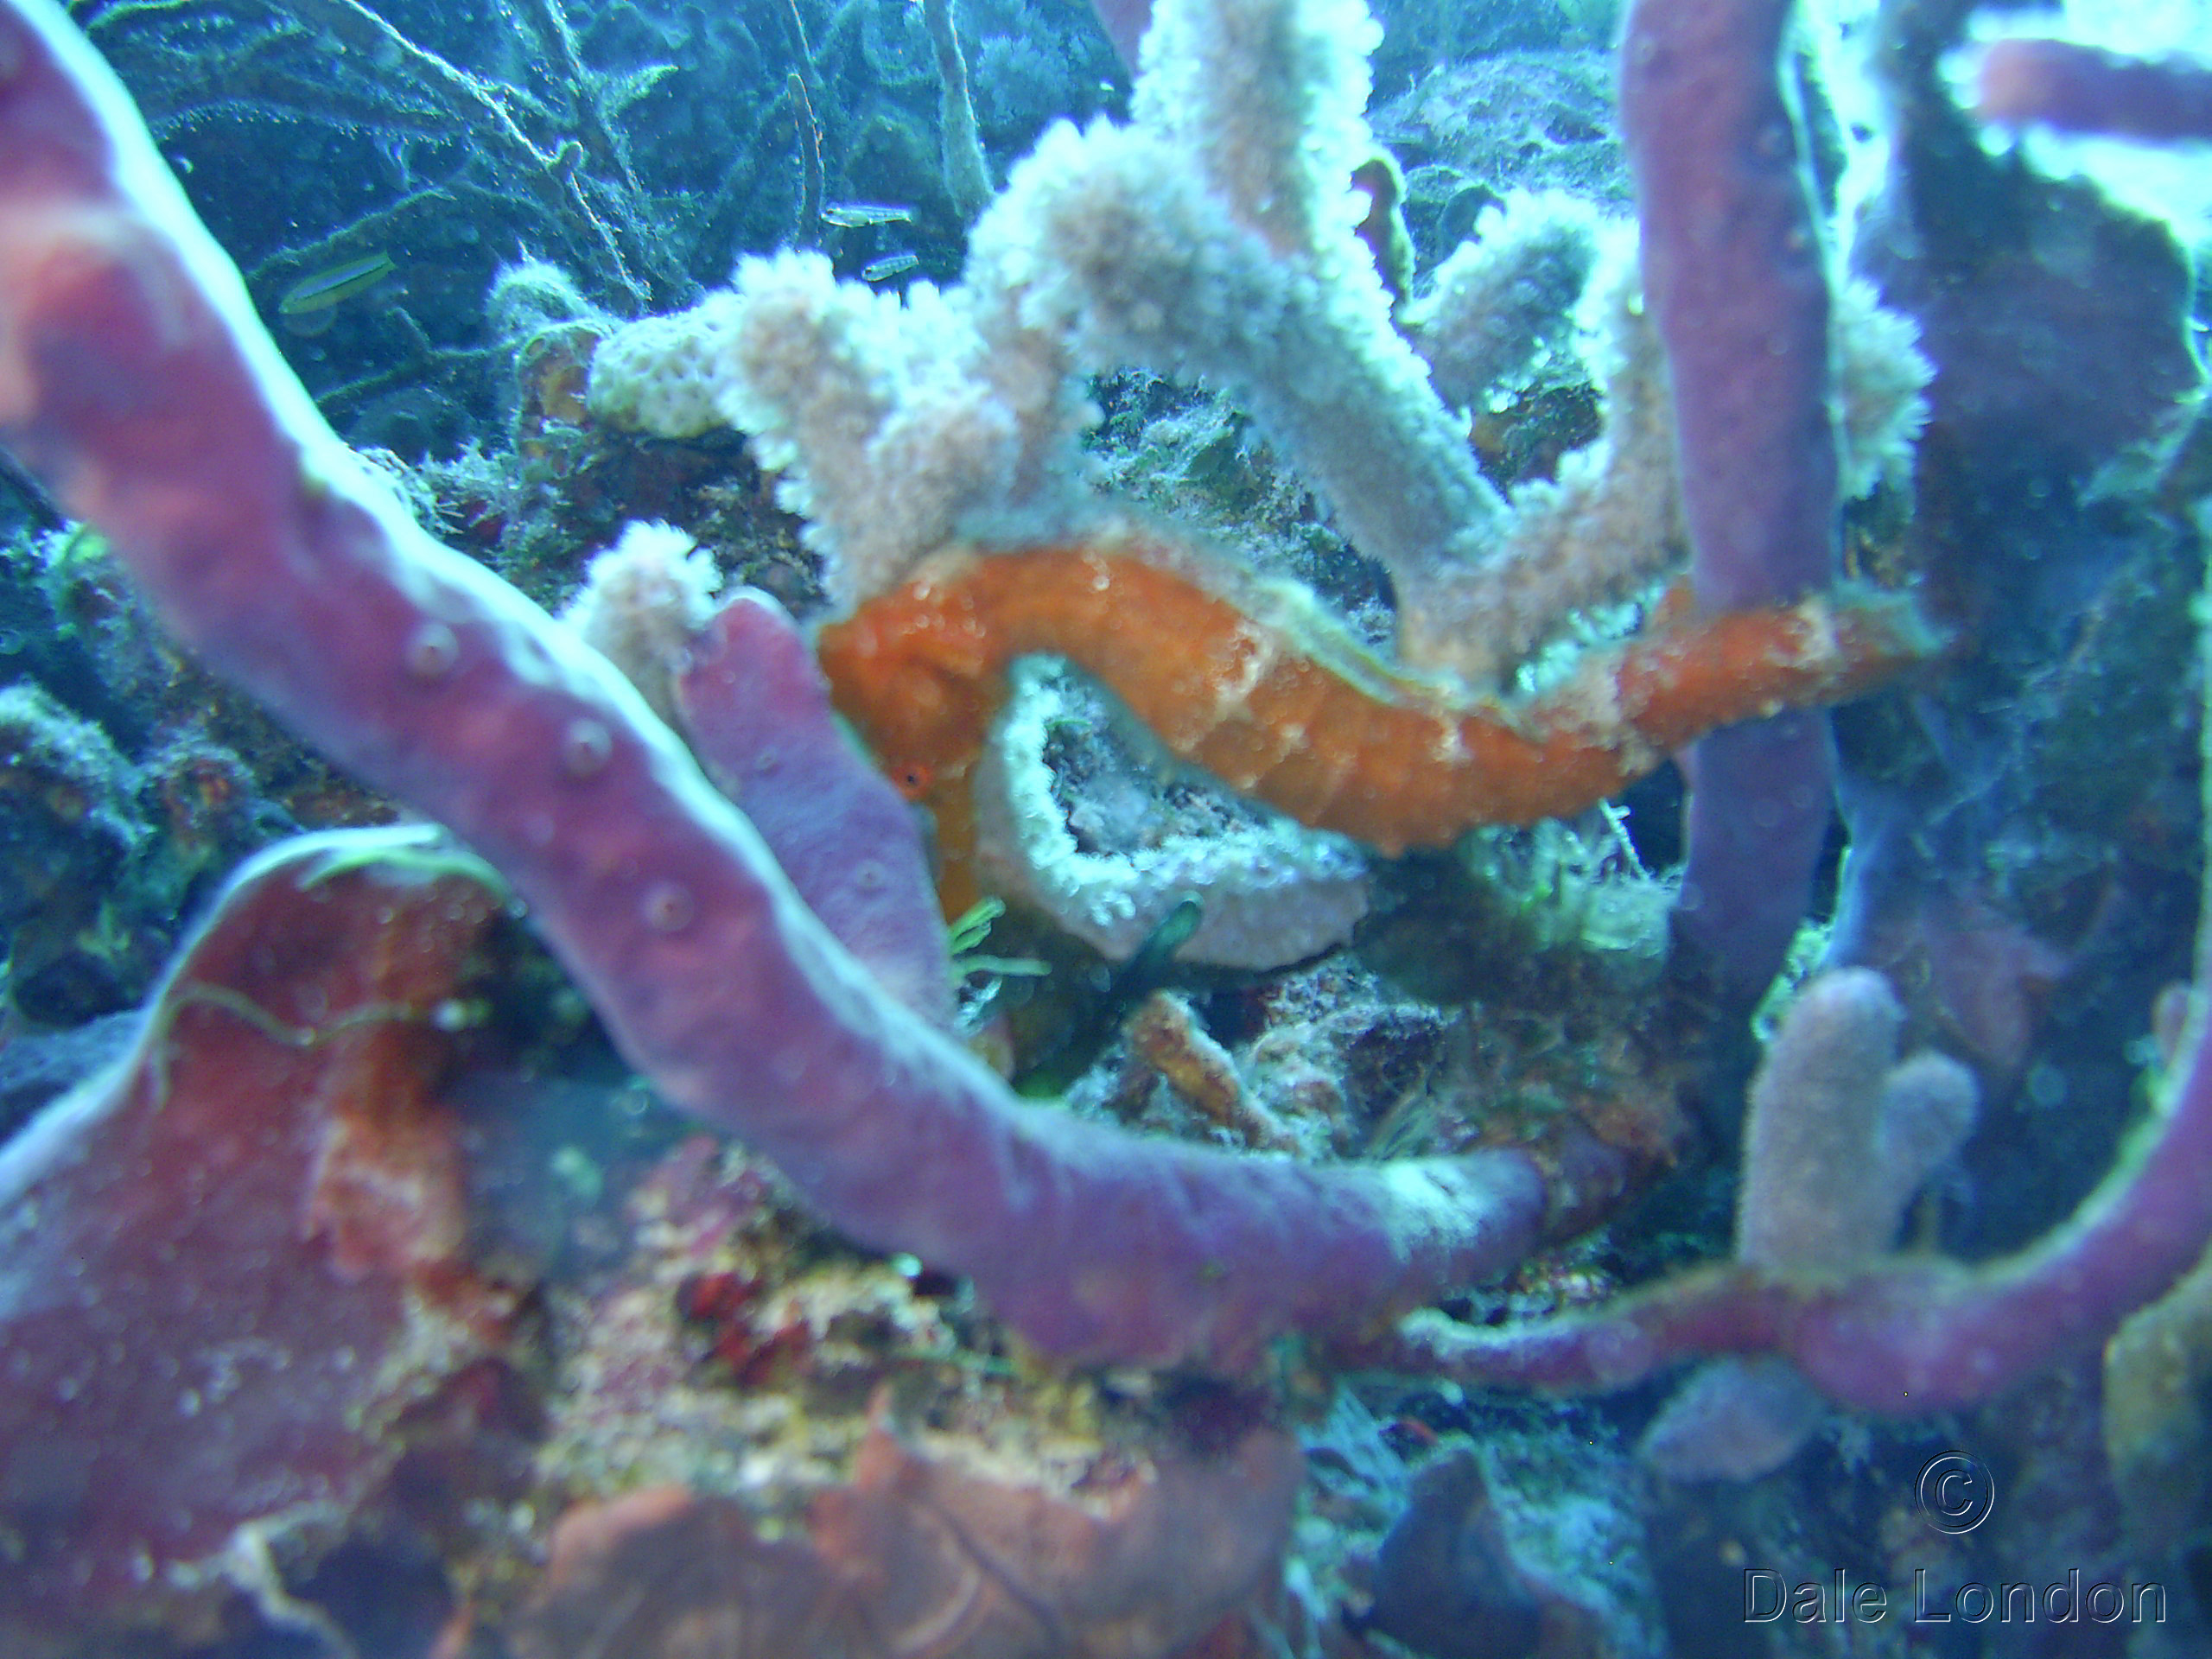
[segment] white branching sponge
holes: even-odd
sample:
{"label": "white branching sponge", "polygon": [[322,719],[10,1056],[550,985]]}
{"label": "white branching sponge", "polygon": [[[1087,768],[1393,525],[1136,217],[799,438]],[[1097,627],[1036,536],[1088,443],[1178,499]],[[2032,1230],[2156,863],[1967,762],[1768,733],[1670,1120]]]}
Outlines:
{"label": "white branching sponge", "polygon": [[1333,509],[1352,542],[1391,568],[1409,619],[1440,577],[1484,555],[1504,517],[1418,355],[1390,324],[1389,300],[1356,227],[1366,205],[1351,175],[1376,149],[1362,116],[1376,28],[1357,0],[1160,0],[1128,124],[1051,129],[975,226],[963,283],[948,292],[917,283],[902,299],[833,280],[822,259],[790,254],[742,262],[734,291],[657,327],[641,348],[620,332],[594,365],[593,407],[606,419],[673,436],[696,430],[696,364],[710,355],[713,404],[754,438],[832,566],[832,588],[847,601],[881,589],[955,535],[992,540],[1064,530],[1084,511],[1077,435],[1091,417],[1082,377],[1122,365],[1213,382],[1243,400]]}
{"label": "white branching sponge", "polygon": [[896,584],[918,559],[961,534],[982,533],[985,519],[1024,512],[1032,525],[1064,517],[1080,476],[1073,440],[1088,415],[1058,341],[1034,331],[979,329],[972,294],[918,283],[904,297],[836,281],[820,255],[785,254],[741,265],[734,308],[738,321],[725,344],[720,404],[725,420],[753,435],[761,465],[780,475],[783,504],[808,518],[811,540],[826,556],[833,597],[847,604]]}
{"label": "white branching sponge", "polygon": [[677,710],[671,676],[694,636],[710,618],[722,579],[710,556],[696,547],[690,536],[664,523],[627,523],[614,545],[596,555],[587,568],[584,583],[563,610],[560,618],[618,667],[663,719],[674,722]]}
{"label": "white branching sponge", "polygon": [[[1735,1243],[1738,1260],[1771,1274],[1840,1281],[1890,1249],[1912,1196],[1962,1147],[1974,1125],[1979,1103],[1974,1077],[1955,1059],[1927,1051],[1897,1058],[1904,1014],[1885,979],[1869,969],[1844,968],[1810,981],[1784,1017],[1751,1089]],[[1785,1462],[1827,1414],[1826,1401],[1785,1358],[1768,1355],[1718,1358],[1699,1368],[1649,1426],[1640,1449],[1645,1460],[1675,1479],[1754,1479]]]}
{"label": "white branching sponge", "polygon": [[[1295,962],[1344,943],[1370,906],[1367,859],[1357,844],[1242,801],[1204,778],[1179,779],[1178,804],[1167,804],[1149,767],[1173,768],[1165,756],[1117,756],[1102,694],[1049,658],[1017,664],[1012,696],[993,732],[977,788],[978,860],[1000,891],[1027,899],[1111,960],[1124,961],[1141,947],[1185,893],[1202,899],[1202,919],[1177,955],[1185,963],[1265,969]],[[1084,765],[1058,768],[1050,753],[1058,729],[1090,733]]]}

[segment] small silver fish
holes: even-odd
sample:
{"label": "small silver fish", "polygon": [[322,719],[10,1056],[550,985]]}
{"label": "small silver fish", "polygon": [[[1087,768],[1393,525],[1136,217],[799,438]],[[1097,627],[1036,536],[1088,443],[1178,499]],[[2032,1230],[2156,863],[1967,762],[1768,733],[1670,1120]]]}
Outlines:
{"label": "small silver fish", "polygon": [[838,227],[851,228],[912,221],[915,209],[906,206],[861,202],[826,204],[820,212],[824,223]]}
{"label": "small silver fish", "polygon": [[277,302],[279,314],[289,318],[328,309],[378,285],[397,270],[397,264],[388,253],[378,251],[340,263],[308,275],[288,289]]}
{"label": "small silver fish", "polygon": [[887,256],[871,262],[863,267],[860,274],[863,281],[871,283],[880,283],[915,269],[920,264],[919,256],[911,252],[902,252]]}

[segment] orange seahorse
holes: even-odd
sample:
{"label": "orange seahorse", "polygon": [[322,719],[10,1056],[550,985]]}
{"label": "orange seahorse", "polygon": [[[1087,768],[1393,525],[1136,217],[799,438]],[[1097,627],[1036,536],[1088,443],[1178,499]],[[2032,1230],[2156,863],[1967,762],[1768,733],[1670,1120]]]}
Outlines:
{"label": "orange seahorse", "polygon": [[1470,827],[1572,815],[1613,794],[1707,730],[1783,709],[1843,702],[1939,653],[1943,642],[1905,596],[1853,587],[1780,607],[1698,617],[1665,613],[1641,636],[1586,653],[1565,681],[1529,699],[1456,696],[1374,658],[1310,601],[1271,589],[1249,613],[1188,575],[1190,555],[1143,531],[1126,529],[1088,543],[1009,553],[939,555],[912,581],[820,631],[817,648],[837,707],[857,728],[896,785],[937,815],[944,906],[955,915],[974,901],[972,772],[1014,658],[1044,652],[1065,656],[1108,685],[1173,752],[1310,826],[1343,832],[1387,852],[1447,844]]}

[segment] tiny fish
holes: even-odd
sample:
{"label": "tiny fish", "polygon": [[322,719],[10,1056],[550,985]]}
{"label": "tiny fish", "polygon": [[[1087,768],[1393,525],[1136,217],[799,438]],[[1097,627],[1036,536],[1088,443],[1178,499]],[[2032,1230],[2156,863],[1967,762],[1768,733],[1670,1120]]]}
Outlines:
{"label": "tiny fish", "polygon": [[277,308],[282,316],[293,317],[327,309],[373,288],[397,270],[396,264],[387,253],[378,252],[346,261],[312,274],[295,283],[279,299]]}
{"label": "tiny fish", "polygon": [[822,208],[821,218],[826,224],[839,227],[850,228],[912,221],[915,212],[911,207],[862,202],[830,204]]}
{"label": "tiny fish", "polygon": [[1121,1013],[1128,1011],[1166,983],[1173,972],[1175,955],[1196,931],[1205,916],[1202,899],[1193,892],[1180,895],[1135,952],[1114,974],[1109,997]]}
{"label": "tiny fish", "polygon": [[863,281],[872,283],[880,283],[914,269],[920,264],[918,256],[911,252],[901,252],[874,260],[863,267],[860,274]]}
{"label": "tiny fish", "polygon": [[1057,1046],[1040,1057],[1016,1084],[1019,1090],[1031,1098],[1063,1094],[1111,1042],[1140,1004],[1173,976],[1175,954],[1195,932],[1205,917],[1203,902],[1195,893],[1180,894],[1129,959],[1114,970],[1103,993],[1090,1009],[1072,1022]]}

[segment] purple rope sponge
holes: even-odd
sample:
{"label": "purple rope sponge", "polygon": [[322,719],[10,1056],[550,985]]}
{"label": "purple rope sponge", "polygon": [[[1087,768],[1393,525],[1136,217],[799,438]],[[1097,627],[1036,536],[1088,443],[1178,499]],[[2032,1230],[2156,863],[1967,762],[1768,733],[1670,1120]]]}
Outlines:
{"label": "purple rope sponge", "polygon": [[1986,121],[2008,125],[2044,124],[2063,131],[2158,142],[2212,140],[2212,65],[2178,57],[2144,60],[2058,40],[2012,38],[1992,42],[1979,66],[1977,114]]}
{"label": "purple rope sponge", "polygon": [[942,1027],[952,1024],[953,1000],[949,945],[915,812],[845,734],[832,708],[829,685],[796,624],[776,600],[755,588],[734,593],[693,639],[674,687],[677,716],[685,736],[713,781],[742,810],[809,907],[896,999]]}
{"label": "purple rope sponge", "polygon": [[[1834,582],[1837,459],[1827,398],[1828,299],[1821,243],[1777,69],[1789,0],[1637,0],[1628,16],[1620,55],[1620,111],[1635,185],[1645,294],[1670,367],[1683,507],[1693,545],[1692,582],[1700,607],[1713,613],[1794,600]],[[1831,807],[1833,766],[1827,715],[1802,711],[1710,735],[1694,751],[1687,865],[1679,919],[1737,1001],[1754,1001],[1779,967],[1806,906]]]}
{"label": "purple rope sponge", "polygon": [[[2193,1054],[2117,1165],[2068,1222],[2022,1253],[1971,1267],[1927,1255],[1867,1256],[1870,1216],[1895,1217],[1896,1192],[1877,1205],[1855,1190],[1843,1194],[1832,1215],[1815,1218],[1800,1194],[1777,1206],[1774,1184],[1747,1185],[1738,1240],[1758,1241],[1742,1260],[1673,1278],[1586,1313],[1496,1328],[1455,1325],[1433,1313],[1418,1314],[1356,1359],[1384,1369],[1449,1375],[1471,1384],[1597,1392],[1624,1388],[1688,1357],[1727,1354],[1781,1356],[1834,1402],[1893,1416],[1921,1415],[1989,1400],[2105,1341],[2130,1313],[2162,1296],[2202,1255],[2212,1233],[2212,1044],[2199,1029]],[[1868,1056],[1797,1054],[1764,1079],[1762,1112],[1823,1111],[1837,1087],[1897,1088],[1921,1061],[1887,1073]],[[1894,1026],[1857,1035],[1828,1008],[1815,1016],[1834,1035],[1800,1028],[1799,1046],[1893,1041]],[[1923,1073],[1908,1083],[1939,1116],[1960,1110],[1952,1084]],[[1800,1173],[1810,1194],[1822,1179],[1839,1191],[1870,1179],[1861,1163]],[[1858,1243],[1833,1250],[1836,1217],[1854,1215]],[[1809,1132],[1787,1155],[1822,1159]],[[1850,990],[1832,976],[1823,1000]]]}

